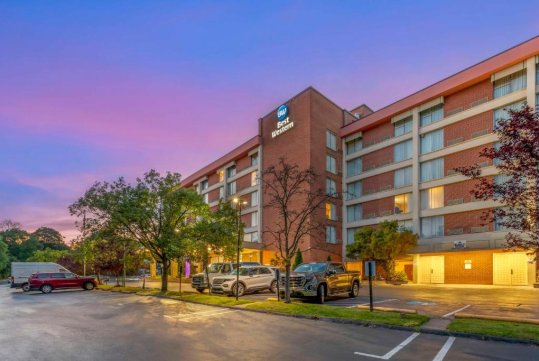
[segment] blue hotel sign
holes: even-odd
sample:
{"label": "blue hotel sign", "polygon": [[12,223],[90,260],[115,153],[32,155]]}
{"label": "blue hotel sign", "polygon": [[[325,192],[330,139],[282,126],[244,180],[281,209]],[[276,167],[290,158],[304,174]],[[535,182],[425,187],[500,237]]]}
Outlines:
{"label": "blue hotel sign", "polygon": [[274,138],[279,135],[292,128],[293,128],[294,124],[295,123],[291,122],[288,116],[289,112],[289,108],[285,105],[283,104],[278,108],[277,113],[277,119],[278,121],[276,130],[272,131],[272,138]]}

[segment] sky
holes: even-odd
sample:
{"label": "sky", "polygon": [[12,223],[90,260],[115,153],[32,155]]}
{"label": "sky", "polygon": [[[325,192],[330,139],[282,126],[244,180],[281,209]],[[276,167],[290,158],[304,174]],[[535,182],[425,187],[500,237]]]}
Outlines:
{"label": "sky", "polygon": [[512,12],[507,14],[507,1],[138,1],[0,1],[0,220],[8,218],[20,222],[28,232],[43,226],[58,229],[68,241],[78,236],[74,218],[69,215],[68,207],[96,181],[110,181],[122,176],[131,181],[150,170],[179,172],[184,178],[257,134],[257,120],[308,86],[313,86],[342,107],[348,110],[364,103],[376,110],[461,70],[539,34],[538,1],[512,1]]}

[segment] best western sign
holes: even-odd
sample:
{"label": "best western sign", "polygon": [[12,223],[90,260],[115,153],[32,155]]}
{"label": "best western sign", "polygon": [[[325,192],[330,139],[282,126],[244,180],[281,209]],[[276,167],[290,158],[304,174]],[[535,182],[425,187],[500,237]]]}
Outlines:
{"label": "best western sign", "polygon": [[288,116],[289,110],[287,106],[285,105],[281,105],[277,111],[277,117],[278,121],[276,130],[272,131],[272,138],[274,138],[292,128],[293,128],[294,124],[295,123],[291,122]]}

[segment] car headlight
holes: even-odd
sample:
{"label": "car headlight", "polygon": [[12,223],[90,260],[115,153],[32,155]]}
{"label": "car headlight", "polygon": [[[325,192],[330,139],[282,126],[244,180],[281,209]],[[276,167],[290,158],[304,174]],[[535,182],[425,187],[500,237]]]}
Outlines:
{"label": "car headlight", "polygon": [[236,280],[233,278],[226,278],[222,280],[225,282]]}
{"label": "car headlight", "polygon": [[314,276],[310,276],[312,277],[306,277],[306,282],[311,282],[317,279],[316,278],[315,276]]}

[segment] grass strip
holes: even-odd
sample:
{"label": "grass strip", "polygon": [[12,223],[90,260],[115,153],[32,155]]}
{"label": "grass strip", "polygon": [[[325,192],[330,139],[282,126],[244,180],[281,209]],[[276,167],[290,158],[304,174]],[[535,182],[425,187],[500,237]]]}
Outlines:
{"label": "grass strip", "polygon": [[513,338],[528,339],[539,341],[539,325],[520,323],[516,322],[502,321],[487,320],[467,318],[455,318],[448,327],[448,331],[468,333],[488,335],[493,336]]}
{"label": "grass strip", "polygon": [[270,312],[310,316],[338,318],[382,324],[416,327],[421,325],[429,320],[428,316],[406,314],[402,316],[400,313],[379,311],[370,312],[366,310],[362,310],[355,308],[345,308],[303,303],[293,303],[287,304],[283,302],[262,302],[244,306],[248,309],[261,310]]}

